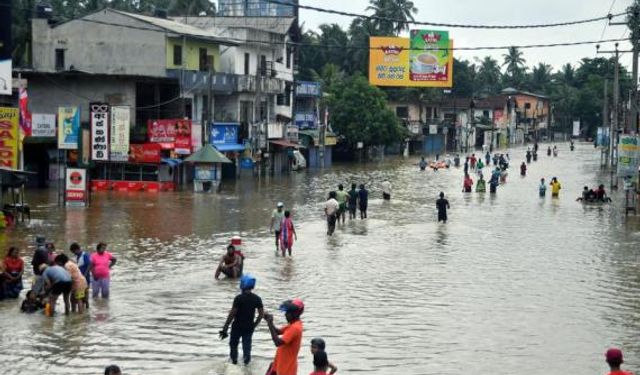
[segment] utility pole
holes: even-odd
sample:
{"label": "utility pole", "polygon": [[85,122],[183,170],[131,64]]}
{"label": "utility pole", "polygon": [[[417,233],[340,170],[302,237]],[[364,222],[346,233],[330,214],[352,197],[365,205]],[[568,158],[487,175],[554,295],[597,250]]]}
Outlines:
{"label": "utility pole", "polygon": [[615,51],[599,51],[599,45],[596,45],[597,53],[609,53],[615,55],[614,64],[613,100],[613,104],[610,137],[610,148],[609,152],[611,173],[610,184],[612,189],[617,187],[617,176],[614,178],[617,166],[618,146],[619,111],[619,54],[622,52],[633,52],[631,51],[618,51],[618,43],[615,43]]}
{"label": "utility pole", "polygon": [[[638,63],[640,51],[640,42],[638,39],[640,35],[640,30],[638,30],[638,26],[640,26],[639,14],[638,9],[634,9],[631,15],[627,20],[627,22],[619,22],[613,23],[609,21],[609,25],[614,26],[625,26],[629,27],[631,36],[630,40],[632,45],[632,50],[627,52],[632,52],[632,71],[631,90],[629,112],[629,130],[631,131],[640,132],[640,125],[638,122],[638,114],[639,110],[638,105],[638,76],[639,72]],[[608,20],[611,20],[611,15]]]}
{"label": "utility pole", "polygon": [[[602,121],[603,129],[608,127],[609,133],[609,137],[611,136],[609,119],[608,114],[608,96],[607,92],[608,86],[608,79],[605,78],[604,83],[603,110],[602,117]],[[601,166],[606,166],[609,162],[609,143],[606,148],[601,148]],[[603,162],[604,159],[604,164]]]}

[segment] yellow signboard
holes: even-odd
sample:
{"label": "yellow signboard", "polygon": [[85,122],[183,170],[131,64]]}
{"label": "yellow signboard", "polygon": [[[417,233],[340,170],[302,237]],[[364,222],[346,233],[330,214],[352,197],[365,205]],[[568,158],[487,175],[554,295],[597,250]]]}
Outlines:
{"label": "yellow signboard", "polygon": [[453,41],[448,38],[448,32],[424,30],[411,30],[411,39],[391,37],[370,37],[369,83],[373,85],[380,86],[403,87],[452,87],[453,81]]}
{"label": "yellow signboard", "polygon": [[16,169],[18,168],[18,138],[19,116],[19,110],[16,108],[12,108],[0,107],[0,167]]}

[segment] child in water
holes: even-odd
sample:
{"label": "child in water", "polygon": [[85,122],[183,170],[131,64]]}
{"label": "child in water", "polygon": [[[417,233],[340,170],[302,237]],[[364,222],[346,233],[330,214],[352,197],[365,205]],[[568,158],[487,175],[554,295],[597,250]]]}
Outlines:
{"label": "child in water", "polygon": [[21,312],[26,313],[34,313],[43,308],[45,308],[41,301],[38,300],[34,291],[33,290],[29,290],[26,295],[26,299],[22,302],[21,307]]}
{"label": "child in water", "polygon": [[541,178],[541,182],[539,186],[539,196],[541,197],[545,197],[546,195],[546,190],[547,188],[545,183],[545,179],[543,178]]}
{"label": "child in water", "polygon": [[[311,352],[314,356],[314,367],[317,369],[311,375],[326,374],[327,369],[329,369],[331,375],[336,373],[338,369],[335,365],[329,362],[325,351],[326,346],[325,341],[321,338],[315,338],[311,340]],[[326,366],[325,364],[324,369],[320,368],[320,370],[316,364],[316,356],[318,353],[323,353],[326,361]],[[319,354],[320,358],[323,354]],[[321,365],[323,363],[318,363]]]}

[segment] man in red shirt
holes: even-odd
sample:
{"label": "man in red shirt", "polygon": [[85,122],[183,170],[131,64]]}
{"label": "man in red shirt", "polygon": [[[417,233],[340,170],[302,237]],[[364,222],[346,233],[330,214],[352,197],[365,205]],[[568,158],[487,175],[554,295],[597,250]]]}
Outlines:
{"label": "man in red shirt", "polygon": [[623,360],[623,355],[621,350],[616,348],[612,348],[607,351],[605,355],[606,361],[610,367],[610,371],[609,375],[634,375],[630,372],[621,370],[621,365],[624,361]]}
{"label": "man in red shirt", "polygon": [[303,329],[303,325],[300,317],[304,310],[304,303],[299,299],[288,300],[281,304],[279,310],[285,312],[285,316],[289,324],[279,329],[273,324],[273,315],[266,312],[264,318],[268,325],[273,341],[277,348],[276,355],[267,372],[268,375],[297,375],[297,358],[301,345]]}

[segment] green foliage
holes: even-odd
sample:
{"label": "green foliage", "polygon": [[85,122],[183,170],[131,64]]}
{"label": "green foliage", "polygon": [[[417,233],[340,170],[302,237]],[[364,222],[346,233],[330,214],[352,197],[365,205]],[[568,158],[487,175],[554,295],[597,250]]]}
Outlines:
{"label": "green foliage", "polygon": [[369,85],[368,80],[363,76],[358,74],[338,83],[331,88],[328,104],[330,108],[331,123],[333,128],[339,135],[343,136],[352,147],[361,141],[366,145],[389,145],[402,140],[405,135],[394,113],[387,108],[385,94],[379,89]]}
{"label": "green foliage", "polygon": [[[397,35],[404,31],[409,29],[409,23],[406,21],[414,21],[414,15],[418,10],[412,1],[406,0],[370,0],[367,9],[373,11],[374,16],[381,17],[373,20],[373,24],[376,29],[381,32],[381,35]],[[390,21],[392,20],[399,20],[399,22]],[[391,20],[380,19],[382,18],[387,18]]]}

